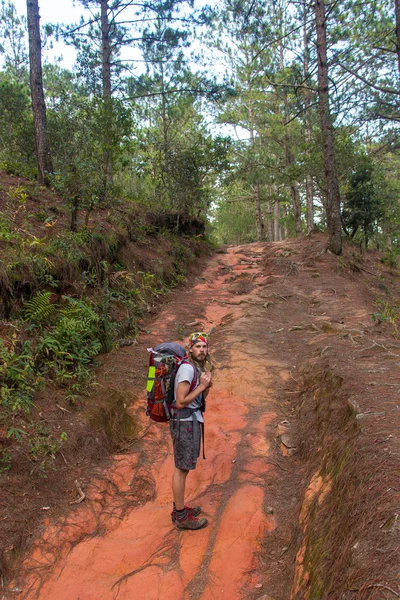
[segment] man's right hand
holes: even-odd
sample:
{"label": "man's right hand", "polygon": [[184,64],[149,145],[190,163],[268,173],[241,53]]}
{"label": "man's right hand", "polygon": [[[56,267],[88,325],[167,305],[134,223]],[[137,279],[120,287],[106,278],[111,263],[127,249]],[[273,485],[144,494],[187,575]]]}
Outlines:
{"label": "man's right hand", "polygon": [[207,371],[206,372],[202,372],[200,376],[199,385],[203,387],[203,391],[204,390],[211,386],[212,382],[212,377],[211,372]]}

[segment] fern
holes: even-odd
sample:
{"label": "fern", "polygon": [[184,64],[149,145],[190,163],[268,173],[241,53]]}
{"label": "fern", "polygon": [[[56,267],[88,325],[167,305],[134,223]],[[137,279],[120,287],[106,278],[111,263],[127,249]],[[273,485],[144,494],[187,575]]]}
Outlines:
{"label": "fern", "polygon": [[94,324],[98,323],[100,318],[98,314],[87,304],[82,300],[78,300],[67,296],[63,298],[70,304],[65,308],[61,310],[61,315],[67,319],[83,321],[89,326],[93,326]]}
{"label": "fern", "polygon": [[23,314],[25,319],[30,322],[43,323],[56,313],[56,308],[54,304],[52,304],[50,300],[52,296],[52,292],[39,292],[35,297],[25,302]]}

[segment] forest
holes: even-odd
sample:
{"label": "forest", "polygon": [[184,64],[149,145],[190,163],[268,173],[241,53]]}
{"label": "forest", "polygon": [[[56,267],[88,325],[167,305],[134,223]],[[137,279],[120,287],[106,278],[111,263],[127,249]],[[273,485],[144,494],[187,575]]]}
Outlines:
{"label": "forest", "polygon": [[[365,247],[380,247],[395,255],[399,245],[398,172],[398,123],[400,55],[400,9],[397,1],[333,2],[231,0],[199,6],[192,0],[169,0],[142,4],[125,0],[79,0],[85,15],[76,25],[48,24],[40,28],[38,2],[27,2],[28,14],[18,14],[12,2],[1,2],[0,47],[3,63],[0,79],[0,165],[4,171],[33,179],[58,191],[71,215],[71,231],[78,231],[77,213],[84,210],[86,228],[94,208],[117,207],[121,201],[169,219],[187,215],[203,220],[216,242],[229,243],[283,239],[316,230],[328,230],[332,252],[340,254],[342,234]],[[71,71],[42,59],[42,51],[54,38],[76,48],[76,63]]]}

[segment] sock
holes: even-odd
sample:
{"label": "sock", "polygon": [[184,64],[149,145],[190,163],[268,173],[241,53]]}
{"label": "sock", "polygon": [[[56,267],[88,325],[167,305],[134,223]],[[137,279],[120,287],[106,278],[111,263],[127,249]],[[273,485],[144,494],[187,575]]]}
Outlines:
{"label": "sock", "polygon": [[176,517],[178,521],[182,521],[186,519],[188,516],[188,514],[186,508],[185,508],[181,510],[176,510]]}

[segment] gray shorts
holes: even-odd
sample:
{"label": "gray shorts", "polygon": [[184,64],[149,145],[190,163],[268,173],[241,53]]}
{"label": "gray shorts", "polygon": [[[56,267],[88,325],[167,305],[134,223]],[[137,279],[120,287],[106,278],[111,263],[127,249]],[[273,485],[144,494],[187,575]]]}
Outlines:
{"label": "gray shorts", "polygon": [[[170,420],[170,431],[173,442],[174,456],[175,467],[184,470],[195,470],[200,451],[200,424],[196,421],[186,421]],[[197,440],[194,443],[194,427],[198,428]]]}

